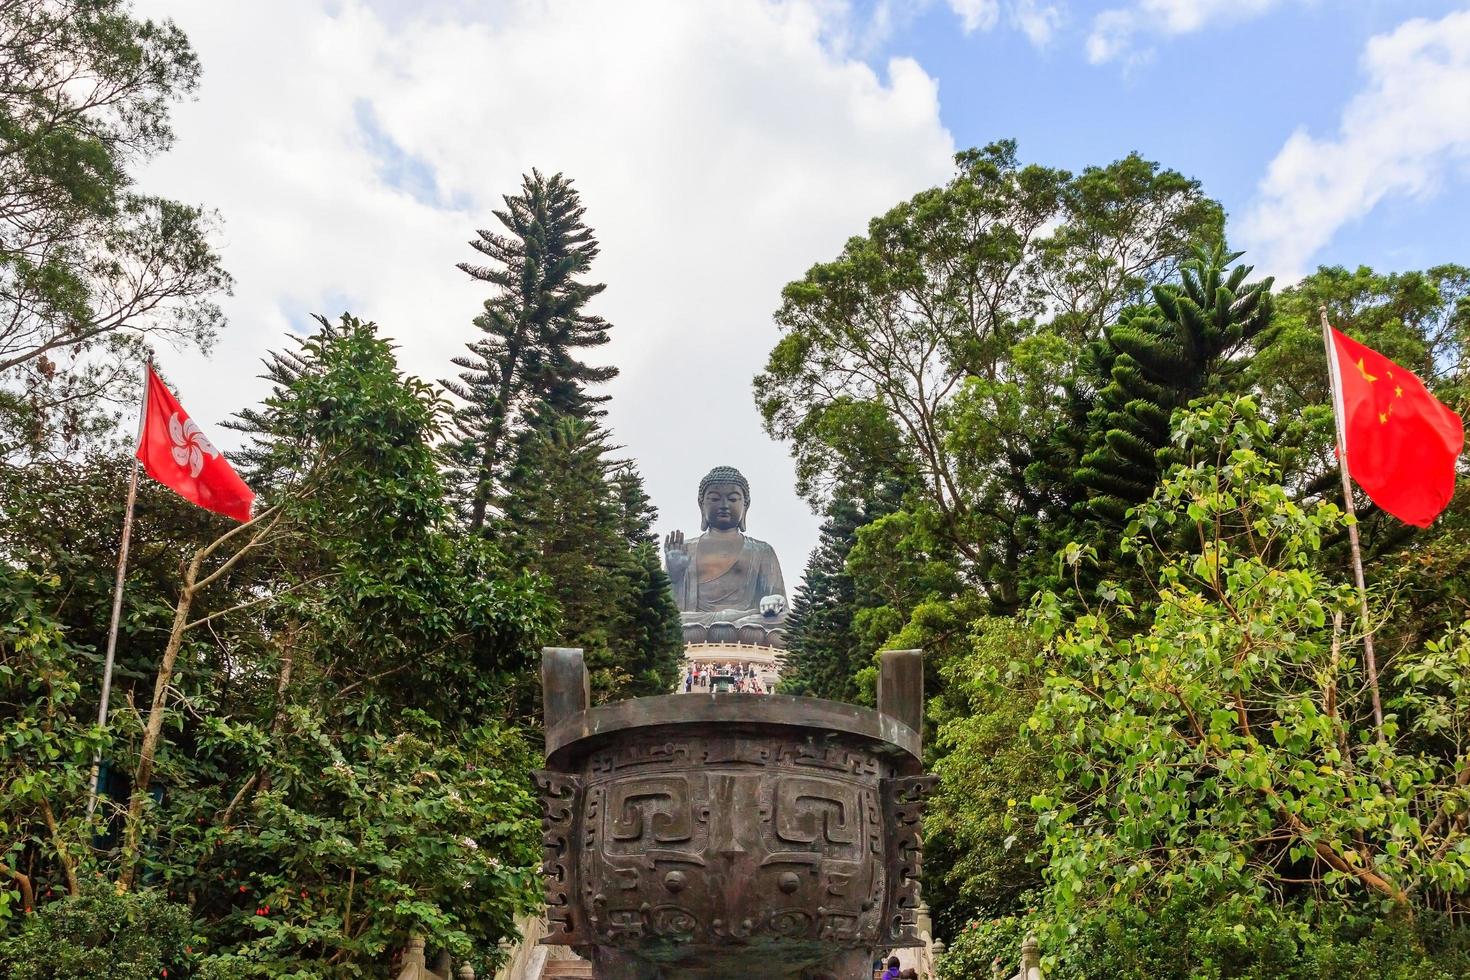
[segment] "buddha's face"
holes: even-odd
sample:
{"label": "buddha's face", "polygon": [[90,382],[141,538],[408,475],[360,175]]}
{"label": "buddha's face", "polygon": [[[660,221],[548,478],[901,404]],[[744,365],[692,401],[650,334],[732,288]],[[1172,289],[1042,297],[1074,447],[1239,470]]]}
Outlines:
{"label": "buddha's face", "polygon": [[744,492],[738,484],[731,482],[715,482],[708,486],[701,501],[702,512],[705,526],[720,530],[729,530],[738,528],[743,525],[747,504]]}

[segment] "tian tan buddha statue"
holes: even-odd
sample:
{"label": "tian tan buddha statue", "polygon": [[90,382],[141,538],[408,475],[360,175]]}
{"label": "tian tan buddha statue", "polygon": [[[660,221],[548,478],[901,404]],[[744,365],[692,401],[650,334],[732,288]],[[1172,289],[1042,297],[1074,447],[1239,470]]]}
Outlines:
{"label": "tian tan buddha statue", "polygon": [[[761,626],[756,642],[780,646],[787,604],[784,584],[777,555],[769,544],[744,534],[750,498],[749,483],[737,469],[723,465],[710,471],[699,484],[699,504],[702,514],[701,535],[687,541],[681,531],[670,532],[664,543],[666,565],[687,638],[694,641],[703,631],[695,628],[727,623],[737,627]],[[752,630],[740,630],[741,640],[747,642]]]}

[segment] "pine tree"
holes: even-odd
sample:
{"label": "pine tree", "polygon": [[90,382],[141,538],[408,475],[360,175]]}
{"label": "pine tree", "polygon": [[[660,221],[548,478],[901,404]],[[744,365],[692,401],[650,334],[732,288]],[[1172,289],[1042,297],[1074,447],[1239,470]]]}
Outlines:
{"label": "pine tree", "polygon": [[629,461],[617,464],[612,483],[619,503],[622,534],[630,552],[624,574],[627,584],[615,641],[633,678],[629,693],[636,697],[670,692],[678,680],[684,648],[681,620],[653,530],[658,514],[646,492],[640,475]]}
{"label": "pine tree", "polygon": [[508,466],[506,446],[517,427],[525,427],[527,415],[545,406],[568,418],[594,418],[606,397],[589,395],[585,386],[612,380],[618,369],[587,365],[575,352],[607,343],[609,323],[583,309],[606,285],[581,281],[600,249],[592,230],[584,222],[585,210],[571,181],[559,173],[547,179],[534,168],[516,196],[504,196],[505,208],[494,212],[505,232],[482,230],[470,245],[495,263],[486,267],[462,262],[458,267],[471,276],[498,288],[474,322],[484,336],[468,345],[469,354],[452,362],[463,371],[445,387],[465,403],[455,415],[455,437],[449,448],[453,480],[458,484],[471,529],[482,530]]}
{"label": "pine tree", "polygon": [[816,548],[808,559],[802,584],[796,589],[788,619],[787,648],[782,669],[781,692],[855,703],[862,697],[858,674],[872,665],[871,651],[856,623],[859,611],[882,603],[857,584],[848,568],[848,558],[858,539],[858,529],[900,508],[905,483],[900,478],[886,477],[864,493],[847,481],[828,503]]}
{"label": "pine tree", "polygon": [[1194,399],[1224,389],[1246,367],[1251,353],[1271,343],[1271,278],[1247,285],[1250,266],[1227,267],[1243,253],[1228,254],[1220,245],[1209,251],[1201,250],[1181,268],[1181,282],[1155,286],[1153,305],[1131,312],[1093,350],[1099,374],[1106,379],[1090,415],[1090,444],[1075,479],[1089,493],[1083,511],[1110,524],[1121,524],[1128,509],[1150,497],[1167,466],[1162,454],[1168,445],[1171,414]]}
{"label": "pine tree", "polygon": [[544,576],[563,613],[558,642],[583,648],[596,695],[603,700],[668,692],[673,686],[683,645],[678,613],[652,539],[653,509],[632,466],[609,459],[608,436],[595,419],[570,418],[543,404],[517,439],[515,464],[507,476],[502,513],[494,525],[496,536],[523,566]]}
{"label": "pine tree", "polygon": [[858,698],[855,674],[863,666],[858,638],[853,628],[856,599],[854,584],[846,569],[846,557],[856,542],[856,531],[865,521],[860,503],[850,498],[835,498],[827,508],[818,543],[807,562],[803,580],[794,593],[788,624],[788,651],[783,662],[781,692],[851,702]]}

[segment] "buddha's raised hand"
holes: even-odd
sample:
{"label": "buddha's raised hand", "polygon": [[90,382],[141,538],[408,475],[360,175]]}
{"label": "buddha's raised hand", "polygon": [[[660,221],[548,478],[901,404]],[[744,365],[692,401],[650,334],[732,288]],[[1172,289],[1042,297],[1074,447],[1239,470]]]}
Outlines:
{"label": "buddha's raised hand", "polygon": [[680,577],[687,569],[690,558],[682,531],[675,530],[667,535],[664,542],[664,549],[666,568],[671,578]]}

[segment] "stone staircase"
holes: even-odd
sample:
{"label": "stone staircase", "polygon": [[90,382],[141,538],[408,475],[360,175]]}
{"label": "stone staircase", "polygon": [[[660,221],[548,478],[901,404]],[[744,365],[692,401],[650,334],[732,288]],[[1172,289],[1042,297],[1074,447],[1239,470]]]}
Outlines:
{"label": "stone staircase", "polygon": [[579,959],[565,960],[560,959],[547,962],[541,975],[541,980],[574,980],[574,978],[589,978],[593,977],[591,961]]}

